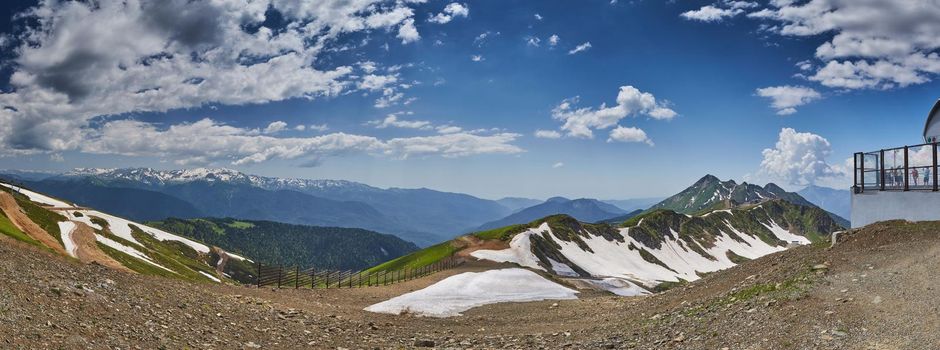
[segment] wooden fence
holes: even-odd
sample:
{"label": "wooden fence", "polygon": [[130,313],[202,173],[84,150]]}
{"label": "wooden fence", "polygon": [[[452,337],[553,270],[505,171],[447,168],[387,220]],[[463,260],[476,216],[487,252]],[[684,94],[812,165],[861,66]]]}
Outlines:
{"label": "wooden fence", "polygon": [[459,266],[465,261],[461,258],[449,257],[435,263],[418,268],[401,269],[392,271],[379,271],[371,272],[347,270],[331,270],[311,268],[301,270],[298,266],[266,265],[257,262],[256,268],[258,272],[255,285],[259,287],[294,288],[318,288],[322,289],[333,288],[356,288],[389,285],[414,279]]}

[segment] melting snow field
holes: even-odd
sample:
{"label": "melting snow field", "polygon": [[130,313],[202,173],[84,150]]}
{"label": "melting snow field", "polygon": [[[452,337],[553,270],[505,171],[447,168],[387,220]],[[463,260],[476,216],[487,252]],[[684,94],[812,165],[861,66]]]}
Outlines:
{"label": "melting snow field", "polygon": [[72,232],[77,226],[76,224],[70,221],[63,221],[57,223],[61,232],[61,238],[65,249],[68,254],[73,257],[77,257],[77,247],[74,242],[72,238]]}
{"label": "melting snow field", "polygon": [[548,224],[544,223],[537,228],[516,235],[510,242],[510,248],[501,250],[478,250],[471,253],[470,255],[476,258],[500,262],[509,262],[544,271],[545,269],[538,265],[539,260],[531,251],[531,244],[530,235],[537,234],[546,230],[550,230]]}
{"label": "melting snow field", "polygon": [[[566,242],[549,235],[562,248],[558,251],[572,263],[603,282],[589,282],[600,288],[622,295],[637,295],[639,287],[625,280],[638,281],[649,288],[665,281],[676,282],[680,279],[691,281],[699,279],[699,273],[711,272],[736,266],[727,255],[728,250],[749,260],[786,249],[782,247],[770,245],[755,236],[748,235],[733,228],[730,223],[725,222],[732,232],[718,232],[713,247],[707,249],[695,242],[688,242],[667,237],[663,241],[659,249],[648,247],[629,236],[629,228],[623,228],[620,232],[625,238],[625,242],[610,241],[600,236],[581,237],[591,251],[586,251],[574,242]],[[546,270],[538,264],[539,260],[531,251],[530,237],[552,229],[546,223],[517,235],[510,241],[510,247],[502,250],[480,250],[470,253],[472,257],[500,262],[510,262],[534,269]],[[778,238],[789,243],[810,244],[809,240],[804,237],[792,234],[772,221],[766,227]],[[577,275],[569,265],[551,260],[552,269],[555,274],[573,277]],[[628,249],[631,244],[644,249],[670,269],[651,263],[642,257],[639,251]],[[708,259],[696,253],[691,245],[696,245],[715,259]],[[729,234],[736,234],[741,240],[732,239]],[[673,237],[678,237],[677,232],[672,232]]]}
{"label": "melting snow field", "polygon": [[139,259],[144,261],[150,264],[170,272],[175,272],[157,263],[152,260],[145,254],[141,252],[136,249],[122,244],[116,241],[110,239],[101,235],[95,234],[97,241],[109,247],[122,252]]}
{"label": "melting snow field", "polygon": [[619,296],[631,296],[648,295],[652,293],[628,281],[617,278],[605,278],[599,280],[583,279],[581,280],[594,286],[598,289],[607,291]]}
{"label": "melting snow field", "polygon": [[221,283],[221,280],[216,277],[212,275],[202,271],[198,271],[199,273],[215,282]]}
{"label": "melting snow field", "polygon": [[478,306],[503,302],[523,302],[547,300],[577,299],[578,292],[550,281],[531,271],[519,268],[511,268],[479,272],[468,272],[449,277],[421,290],[405,294],[365,308],[365,311],[394,314],[411,313],[419,316],[442,317],[460,316],[462,312]]}
{"label": "melting snow field", "polygon": [[[157,239],[161,241],[178,241],[188,246],[201,253],[209,253],[210,248],[203,244],[147,226],[121,218],[111,215],[92,210],[80,210],[76,211],[69,211],[66,213],[70,220],[82,222],[96,229],[102,229],[100,226],[91,222],[91,215],[106,220],[110,229],[113,234],[119,237],[136,244],[141,244],[133,237],[130,225],[136,226]],[[74,212],[78,212],[83,213],[81,217],[74,216]],[[235,257],[240,260],[245,260],[241,257]]]}
{"label": "melting snow field", "polygon": [[10,188],[28,197],[31,201],[42,204],[54,207],[55,208],[62,208],[73,207],[74,205],[37,193],[32,191],[15,186],[4,183],[0,183],[0,185]]}

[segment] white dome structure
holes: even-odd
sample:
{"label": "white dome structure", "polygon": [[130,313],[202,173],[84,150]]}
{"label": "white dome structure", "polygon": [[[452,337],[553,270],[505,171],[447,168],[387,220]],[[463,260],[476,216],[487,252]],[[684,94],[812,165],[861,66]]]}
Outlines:
{"label": "white dome structure", "polygon": [[937,103],[935,103],[928,116],[924,129],[924,139],[926,143],[940,142],[940,99],[938,99]]}

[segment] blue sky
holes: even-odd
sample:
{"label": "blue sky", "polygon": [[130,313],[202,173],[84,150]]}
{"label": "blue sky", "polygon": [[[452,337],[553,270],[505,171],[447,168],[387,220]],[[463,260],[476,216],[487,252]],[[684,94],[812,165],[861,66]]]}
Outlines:
{"label": "blue sky", "polygon": [[[168,17],[146,0],[135,6],[106,0],[93,9],[81,3],[24,3],[3,8],[3,66],[0,123],[0,168],[64,171],[76,167],[225,167],[267,176],[346,179],[383,187],[425,187],[495,198],[506,196],[623,198],[671,195],[707,173],[727,179],[776,182],[794,190],[810,183],[848,187],[845,162],[853,152],[919,143],[923,121],[938,95],[937,25],[898,26],[939,14],[936,2],[778,1],[770,2],[716,1],[406,1],[242,2],[220,0],[211,2],[162,2]],[[838,13],[867,25],[840,23]],[[874,8],[885,16],[865,18]],[[207,15],[222,19],[205,26]],[[258,35],[260,27],[269,27],[270,35]]]}

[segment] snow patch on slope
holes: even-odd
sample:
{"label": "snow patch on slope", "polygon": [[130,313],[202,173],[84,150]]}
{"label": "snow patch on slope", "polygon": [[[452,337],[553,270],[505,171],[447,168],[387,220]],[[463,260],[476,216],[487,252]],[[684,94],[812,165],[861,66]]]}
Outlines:
{"label": "snow patch on slope", "polygon": [[553,299],[553,300],[576,299],[578,292],[550,281],[529,270],[518,268],[510,268],[480,272],[467,272],[449,277],[421,290],[405,294],[365,308],[366,311],[393,314],[412,313],[420,316],[441,317],[460,316],[462,312],[478,306],[502,302],[526,302]]}
{"label": "snow patch on slope", "polygon": [[116,241],[110,239],[102,235],[96,234],[96,240],[101,243],[105,245],[151,264],[155,266],[170,272],[175,273],[175,272],[157,263],[152,260],[145,254],[141,252],[136,249],[122,244]]}
{"label": "snow patch on slope", "polygon": [[635,296],[652,294],[650,292],[626,280],[618,278],[604,278],[599,280],[587,279],[580,280],[588,283],[598,289],[610,292],[616,295],[623,296]]}
{"label": "snow patch on slope", "polygon": [[204,276],[214,281],[214,282],[221,283],[221,280],[214,276],[203,271],[198,271],[197,269],[197,273],[198,272]]}
{"label": "snow patch on slope", "polygon": [[72,235],[73,231],[77,226],[74,222],[68,221],[63,221],[58,223],[61,234],[61,239],[63,243],[65,249],[68,254],[72,257],[77,257],[77,246],[72,239]]}
{"label": "snow patch on slope", "polygon": [[2,185],[20,193],[28,197],[31,201],[56,208],[61,208],[74,207],[74,205],[53,198],[48,196],[44,195],[19,187],[4,183],[0,183]]}
{"label": "snow patch on slope", "polygon": [[500,262],[509,262],[518,264],[527,267],[544,271],[545,269],[538,265],[539,259],[532,253],[530,236],[545,231],[551,231],[547,223],[544,223],[537,228],[529,230],[525,232],[517,234],[510,242],[510,247],[502,250],[478,250],[471,253],[470,255],[476,258]]}
{"label": "snow patch on slope", "polygon": [[[582,240],[590,250],[582,249],[577,243],[557,239],[547,224],[516,235],[510,243],[510,248],[502,250],[482,250],[471,253],[475,258],[504,262],[513,262],[525,267],[544,270],[538,263],[538,259],[531,251],[531,235],[547,231],[551,239],[560,247],[559,252],[574,266],[579,267],[592,276],[603,279],[615,278],[624,282],[638,281],[648,288],[663,282],[693,281],[699,279],[699,274],[721,270],[735,266],[728,256],[728,252],[750,259],[755,259],[787,248],[768,244],[755,235],[750,235],[737,230],[725,221],[731,232],[717,232],[712,247],[707,248],[694,241],[687,242],[673,237],[679,237],[677,232],[671,230],[671,236],[664,237],[658,249],[651,248],[629,236],[629,228],[619,229],[625,241],[620,242],[593,235],[581,236]],[[767,227],[780,240],[802,244],[810,244],[808,239],[788,232],[772,221]],[[551,260],[553,272],[562,276],[577,276],[571,266]],[[647,261],[641,254],[639,249],[630,249],[631,245],[646,251],[665,266]],[[635,293],[624,283],[616,292]],[[712,259],[699,255],[695,250],[705,251]]]}

